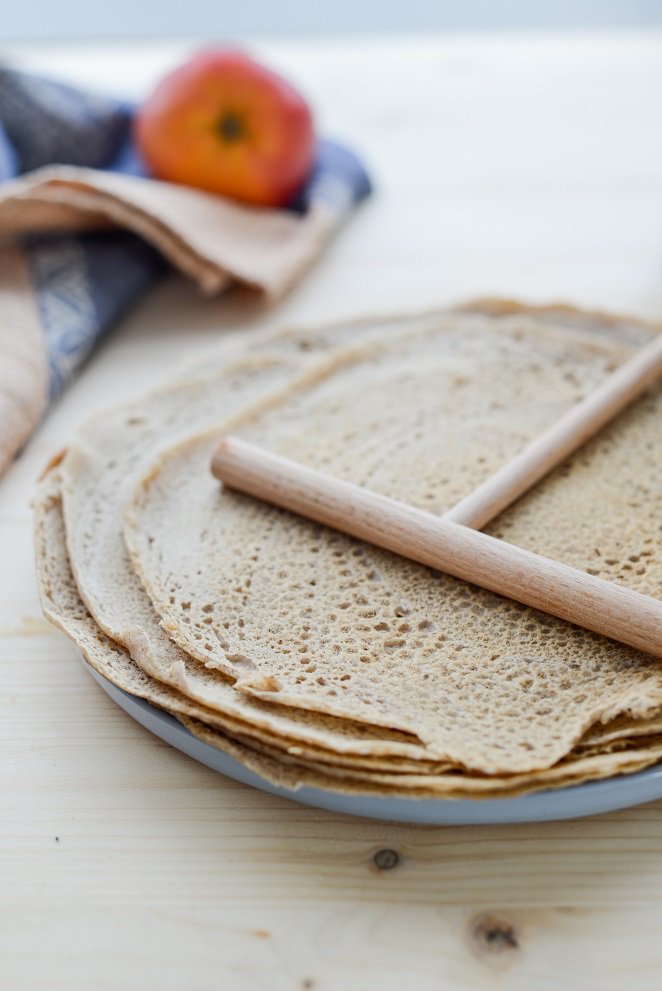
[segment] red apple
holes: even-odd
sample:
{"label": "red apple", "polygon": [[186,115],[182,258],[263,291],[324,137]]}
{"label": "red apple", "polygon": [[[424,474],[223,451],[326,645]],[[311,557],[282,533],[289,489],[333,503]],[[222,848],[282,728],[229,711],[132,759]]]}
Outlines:
{"label": "red apple", "polygon": [[306,101],[291,85],[274,73],[238,51],[222,49],[201,52],[162,79],[137,115],[135,132],[138,148],[155,177],[171,182],[185,184],[257,205],[280,207],[290,201],[311,171],[314,152],[314,134],[312,116]]}

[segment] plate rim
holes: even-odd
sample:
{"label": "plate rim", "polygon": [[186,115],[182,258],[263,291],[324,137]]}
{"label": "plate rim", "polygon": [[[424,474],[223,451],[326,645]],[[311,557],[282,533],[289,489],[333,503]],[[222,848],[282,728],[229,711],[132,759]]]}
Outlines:
{"label": "plate rim", "polygon": [[262,791],[304,805],[355,817],[417,825],[488,825],[559,821],[590,816],[639,805],[662,797],[662,763],[638,772],[520,796],[500,799],[412,798],[345,794],[307,786],[294,790],[273,784],[221,750],[197,738],[172,715],[149,702],[122,689],[84,662],[85,668],[111,699],[143,727],[176,749],[220,774]]}

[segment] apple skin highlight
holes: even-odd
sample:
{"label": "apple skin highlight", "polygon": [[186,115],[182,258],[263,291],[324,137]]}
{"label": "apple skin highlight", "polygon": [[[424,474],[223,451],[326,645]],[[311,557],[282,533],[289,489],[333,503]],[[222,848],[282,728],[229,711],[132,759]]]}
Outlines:
{"label": "apple skin highlight", "polygon": [[139,111],[135,124],[135,135],[138,148],[152,174],[158,179],[191,186],[257,206],[280,207],[291,201],[309,175],[313,165],[315,142],[313,118],[307,102],[287,81],[238,51],[222,49],[201,52],[162,79]]}

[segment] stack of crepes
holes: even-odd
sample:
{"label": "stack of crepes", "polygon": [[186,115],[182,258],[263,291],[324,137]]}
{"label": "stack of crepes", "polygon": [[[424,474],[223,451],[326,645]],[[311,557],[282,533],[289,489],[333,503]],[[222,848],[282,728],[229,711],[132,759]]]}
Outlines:
{"label": "stack of crepes", "polygon": [[[228,432],[332,474],[440,515],[502,465],[660,330],[634,321],[556,307],[534,309],[490,300],[448,311],[245,337],[226,343],[160,391],[89,419],[42,481],[36,499],[36,545],[45,614],[75,641],[88,664],[116,685],[173,713],[197,737],[227,752],[272,782],[293,789],[304,784],[349,793],[448,798],[506,796],[634,771],[662,759],[662,661],[227,489],[211,477],[210,458],[219,437]],[[653,389],[579,452],[485,529],[493,535],[652,596],[662,596],[662,388]]]}

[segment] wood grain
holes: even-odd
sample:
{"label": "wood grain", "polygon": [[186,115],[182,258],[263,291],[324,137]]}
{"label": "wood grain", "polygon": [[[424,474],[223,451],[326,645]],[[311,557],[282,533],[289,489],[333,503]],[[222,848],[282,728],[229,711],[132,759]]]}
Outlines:
{"label": "wood grain", "polygon": [[449,520],[311,468],[234,437],[224,437],[214,452],[211,467],[214,475],[227,486],[410,559],[515,600],[658,657],[662,657],[662,602]]}
{"label": "wood grain", "polygon": [[[322,129],[351,141],[373,169],[377,193],[341,235],[325,260],[277,311],[267,311],[245,293],[206,302],[178,278],[163,284],[109,336],[0,485],[0,984],[16,991],[395,991],[412,985],[419,991],[659,991],[661,966],[662,802],[582,821],[514,826],[427,828],[357,820],[291,804],[224,779],[167,747],[118,710],[87,675],[66,639],[43,624],[34,582],[28,502],[36,476],[86,413],[147,389],[183,356],[237,329],[442,304],[485,293],[570,302],[651,317],[662,311],[662,38],[638,35],[568,36],[278,42],[253,48],[310,93]],[[185,45],[13,48],[3,54],[37,69],[136,97],[188,49]],[[397,866],[378,871],[373,856],[383,848],[399,853]]]}

